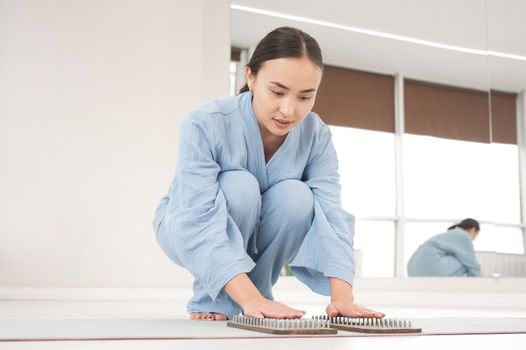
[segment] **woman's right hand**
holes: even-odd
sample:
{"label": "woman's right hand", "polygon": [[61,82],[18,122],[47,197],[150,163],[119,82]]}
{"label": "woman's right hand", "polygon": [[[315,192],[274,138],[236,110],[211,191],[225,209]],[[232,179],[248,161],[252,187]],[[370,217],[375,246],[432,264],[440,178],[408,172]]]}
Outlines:
{"label": "woman's right hand", "polygon": [[305,311],[300,310],[292,308],[284,304],[279,302],[266,299],[264,297],[249,301],[242,305],[244,315],[259,318],[301,318],[305,313]]}
{"label": "woman's right hand", "polygon": [[227,294],[243,309],[244,315],[259,318],[301,318],[305,313],[305,311],[298,310],[290,307],[282,303],[267,299],[259,292],[246,273],[242,273],[234,277],[226,284],[224,288]]}

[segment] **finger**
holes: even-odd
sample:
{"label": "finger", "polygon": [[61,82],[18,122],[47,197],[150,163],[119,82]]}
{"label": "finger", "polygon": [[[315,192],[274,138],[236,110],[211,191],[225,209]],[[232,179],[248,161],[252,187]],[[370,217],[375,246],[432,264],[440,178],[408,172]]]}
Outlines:
{"label": "finger", "polygon": [[359,307],[359,312],[363,314],[365,318],[366,317],[377,318],[381,318],[385,316],[383,313],[368,309],[363,307]]}
{"label": "finger", "polygon": [[329,317],[336,317],[338,314],[338,310],[334,307],[332,303],[328,305],[326,309],[326,312]]}
{"label": "finger", "polygon": [[288,318],[300,318],[305,315],[306,312],[302,310],[294,309],[291,308],[290,312],[287,315]]}
{"label": "finger", "polygon": [[297,318],[302,316],[303,314],[301,311],[287,306],[287,305],[276,302],[267,308],[261,311],[265,316],[275,318]]}
{"label": "finger", "polygon": [[357,318],[361,318],[366,317],[363,313],[356,310],[352,310],[348,313],[345,313],[344,316]]}
{"label": "finger", "polygon": [[282,306],[280,307],[268,310],[264,310],[263,313],[265,316],[269,317],[282,319],[287,318],[293,318],[302,317],[300,316],[296,316],[297,314],[294,310],[286,306]]}
{"label": "finger", "polygon": [[253,317],[256,318],[265,318],[266,314],[265,316],[262,312],[258,311],[255,311],[252,315],[248,315]]}
{"label": "finger", "polygon": [[339,311],[339,315],[341,316],[348,317],[360,318],[365,317],[364,315],[359,308],[353,307],[347,307],[342,310]]}
{"label": "finger", "polygon": [[227,320],[226,316],[223,314],[214,314],[215,320],[222,321]]}
{"label": "finger", "polygon": [[262,313],[264,318],[273,318],[277,319],[286,318],[286,317],[279,313],[274,312],[270,311],[267,311]]}
{"label": "finger", "polygon": [[374,315],[373,317],[377,318],[381,318],[385,317],[385,314],[381,312],[373,311]]}

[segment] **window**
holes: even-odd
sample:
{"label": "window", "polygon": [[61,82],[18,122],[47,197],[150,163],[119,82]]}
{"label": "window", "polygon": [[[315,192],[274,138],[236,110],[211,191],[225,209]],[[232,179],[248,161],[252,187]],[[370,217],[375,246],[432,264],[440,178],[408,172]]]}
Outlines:
{"label": "window", "polygon": [[230,96],[235,96],[237,92],[236,89],[236,85],[237,67],[238,63],[233,61],[231,61],[229,65],[229,72]]}
{"label": "window", "polygon": [[474,241],[474,248],[478,251],[490,251],[500,253],[520,254],[524,254],[524,247],[523,242],[522,229],[518,227],[508,227],[500,225],[494,225],[482,224],[480,233]]}
{"label": "window", "polygon": [[395,249],[394,240],[395,194],[394,134],[385,132],[330,126],[333,141],[339,160],[340,182],[342,186],[342,200],[343,208],[357,217],[355,229],[355,242],[357,270],[357,276],[378,277],[392,277],[394,273],[394,255]]}
{"label": "window", "polygon": [[334,126],[330,126],[334,146],[338,155],[342,189],[342,201],[344,209],[359,217],[368,216],[393,217],[395,213],[395,176],[394,153],[394,134],[390,133]]}
{"label": "window", "polygon": [[489,188],[491,195],[486,198],[491,198],[492,203],[491,207],[492,211],[490,218],[495,222],[500,222],[520,224],[521,220],[519,171],[519,152],[517,144],[505,144],[491,143],[490,148],[489,172],[493,185]]}
{"label": "window", "polygon": [[409,134],[405,134],[403,147],[404,157],[404,195],[405,215],[410,218],[432,218],[436,219],[472,217],[479,220],[483,218],[490,219],[492,214],[494,203],[489,193],[495,184],[491,171],[493,166],[488,157],[491,152],[491,144],[454,140]]}
{"label": "window", "polygon": [[232,47],[231,50],[231,55],[229,67],[229,86],[230,96],[235,96],[240,88],[239,74],[240,69],[243,67],[246,62],[243,61],[243,58],[246,57],[246,50],[238,48]]}
{"label": "window", "polygon": [[395,251],[395,226],[393,221],[365,220],[357,220],[355,227],[354,247],[357,252],[355,258],[357,267],[356,276],[377,277],[394,277],[395,259],[394,255]]}

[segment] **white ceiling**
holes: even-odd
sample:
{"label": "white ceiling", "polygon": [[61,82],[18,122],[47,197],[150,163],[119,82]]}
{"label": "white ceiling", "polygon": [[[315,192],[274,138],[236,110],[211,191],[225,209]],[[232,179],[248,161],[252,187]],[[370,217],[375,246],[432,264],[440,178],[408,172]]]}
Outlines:
{"label": "white ceiling", "polygon": [[[367,1],[349,0],[304,1],[294,0],[232,0],[232,4],[267,10],[347,26],[393,34],[472,49],[497,51],[512,54],[526,56],[526,0],[401,0],[371,0]],[[272,29],[284,25],[295,26],[307,32],[316,38],[322,47],[325,63],[333,65],[389,74],[399,74],[411,78],[480,89],[493,89],[518,92],[526,89],[526,61],[460,52],[384,38],[325,26],[231,9],[232,45],[243,48],[254,48],[259,40]]]}

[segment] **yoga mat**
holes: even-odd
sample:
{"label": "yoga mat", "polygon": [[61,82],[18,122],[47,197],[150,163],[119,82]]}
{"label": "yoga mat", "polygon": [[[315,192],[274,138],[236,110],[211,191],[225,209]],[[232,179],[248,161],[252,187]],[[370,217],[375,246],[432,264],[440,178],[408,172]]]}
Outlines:
{"label": "yoga mat", "polygon": [[410,318],[414,326],[422,329],[422,334],[369,334],[340,331],[335,335],[277,335],[267,334],[226,327],[226,321],[196,321],[177,319],[105,319],[101,320],[93,319],[81,319],[25,320],[21,319],[11,320],[0,320],[0,342],[13,341],[47,341],[84,340],[138,340],[161,339],[230,339],[284,337],[291,338],[318,337],[370,337],[403,336],[454,335],[495,334],[526,334],[526,318]]}

